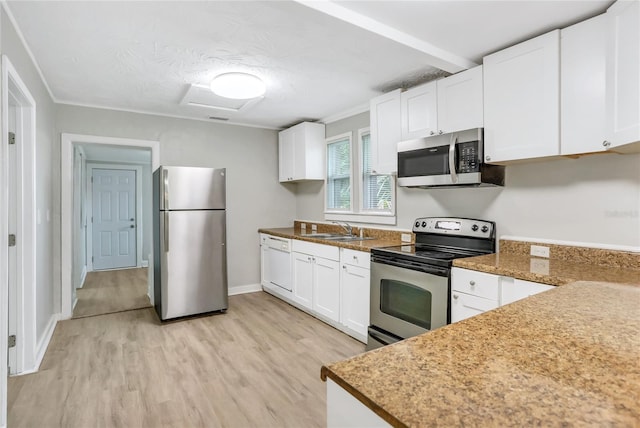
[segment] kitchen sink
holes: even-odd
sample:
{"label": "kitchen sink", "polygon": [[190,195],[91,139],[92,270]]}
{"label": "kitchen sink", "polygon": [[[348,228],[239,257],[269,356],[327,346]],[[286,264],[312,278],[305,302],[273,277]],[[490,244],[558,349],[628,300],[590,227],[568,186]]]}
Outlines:
{"label": "kitchen sink", "polygon": [[314,233],[310,234],[302,235],[306,237],[341,242],[348,242],[357,241],[372,240],[377,238],[371,237],[362,237],[351,235],[340,234],[332,233]]}
{"label": "kitchen sink", "polygon": [[336,238],[344,237],[348,236],[343,234],[329,233],[312,233],[310,234],[303,234],[302,236],[306,237],[322,239],[329,239]]}
{"label": "kitchen sink", "polygon": [[359,241],[372,240],[377,238],[371,237],[361,237],[357,236],[341,235],[342,236],[337,236],[322,238],[320,239],[325,239],[331,241],[346,242]]}

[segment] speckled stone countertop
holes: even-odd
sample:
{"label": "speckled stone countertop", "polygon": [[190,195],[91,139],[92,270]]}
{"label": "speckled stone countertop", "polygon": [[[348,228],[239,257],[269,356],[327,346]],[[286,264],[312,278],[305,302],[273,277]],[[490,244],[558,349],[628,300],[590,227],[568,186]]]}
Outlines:
{"label": "speckled stone countertop", "polygon": [[329,377],[393,426],[617,426],[640,427],[640,286],[600,282],[576,282],[516,302],[448,326],[322,368],[322,379]]}
{"label": "speckled stone countertop", "polygon": [[500,253],[488,255],[454,260],[453,265],[457,267],[517,278],[530,281],[559,286],[582,280],[622,283],[640,283],[640,254],[620,251],[605,250],[601,249],[555,245],[548,245],[551,251],[549,260],[529,256],[529,248],[531,243],[520,241],[500,240]]}
{"label": "speckled stone countertop", "polygon": [[[400,234],[403,232],[375,229],[364,229],[364,236],[369,237],[375,237],[376,239],[365,240],[361,241],[341,242],[318,238],[314,238],[312,234],[303,233],[300,229],[299,224],[297,221],[294,227],[286,228],[262,228],[258,230],[259,232],[289,239],[296,239],[325,245],[329,245],[361,251],[368,252],[374,248],[402,245]],[[327,232],[336,233],[341,233],[345,232],[338,226],[328,225],[320,225],[317,233],[323,233]],[[354,227],[354,234],[359,235],[359,229]],[[411,234],[413,240],[415,239],[413,234]]]}

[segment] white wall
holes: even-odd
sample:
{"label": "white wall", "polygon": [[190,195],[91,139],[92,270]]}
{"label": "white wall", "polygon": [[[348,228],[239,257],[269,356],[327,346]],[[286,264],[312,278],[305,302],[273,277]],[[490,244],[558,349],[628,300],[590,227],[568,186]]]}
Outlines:
{"label": "white wall", "polygon": [[[640,248],[640,154],[626,155],[603,154],[586,156],[576,159],[567,158],[507,166],[506,174],[506,187],[499,188],[414,189],[397,188],[397,228],[410,229],[414,218],[425,216],[455,216],[479,218],[496,221],[499,234],[544,239],[635,247]],[[324,221],[323,211],[324,185],[319,183],[298,184],[297,193],[297,218],[319,221]],[[368,113],[349,118],[327,125],[327,136],[332,136],[349,130],[368,126]]]}
{"label": "white wall", "polygon": [[57,109],[57,132],[153,140],[160,141],[160,164],[173,165],[227,168],[227,242],[229,281],[230,288],[259,283],[260,273],[258,236],[257,229],[261,227],[281,227],[290,226],[295,218],[296,202],[293,187],[280,185],[278,181],[277,142],[277,131],[156,116],[99,109],[61,105]]}
{"label": "white wall", "polygon": [[54,314],[60,311],[60,276],[59,241],[60,233],[59,168],[60,162],[58,146],[53,143],[54,131],[55,107],[41,79],[3,8],[1,14],[1,52],[7,55],[34,98],[36,102],[36,206],[39,220],[36,230],[36,342],[40,342]]}

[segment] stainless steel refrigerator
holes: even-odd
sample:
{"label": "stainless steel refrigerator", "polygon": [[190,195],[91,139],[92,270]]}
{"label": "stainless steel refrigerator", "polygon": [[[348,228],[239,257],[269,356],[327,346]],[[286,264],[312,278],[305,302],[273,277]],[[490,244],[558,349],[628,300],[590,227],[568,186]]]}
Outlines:
{"label": "stainless steel refrigerator", "polygon": [[162,166],[153,173],[154,238],[154,298],[155,308],[161,320],[166,320],[216,311],[225,311],[228,307],[228,293],[226,251],[226,184],[224,168],[205,168]]}

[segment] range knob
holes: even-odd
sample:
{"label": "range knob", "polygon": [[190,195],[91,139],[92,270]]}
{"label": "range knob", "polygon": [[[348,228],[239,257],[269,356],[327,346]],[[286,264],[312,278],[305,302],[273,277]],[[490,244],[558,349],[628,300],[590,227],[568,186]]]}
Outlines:
{"label": "range knob", "polygon": [[471,228],[474,232],[478,230],[478,226],[477,224],[473,224]]}
{"label": "range knob", "polygon": [[427,225],[427,224],[424,220],[421,225],[423,226],[421,227],[426,227]]}
{"label": "range knob", "polygon": [[485,233],[490,229],[485,225],[481,228],[481,230],[484,234]]}
{"label": "range knob", "polygon": [[418,221],[416,221],[415,226],[417,229],[420,225],[420,222]]}

